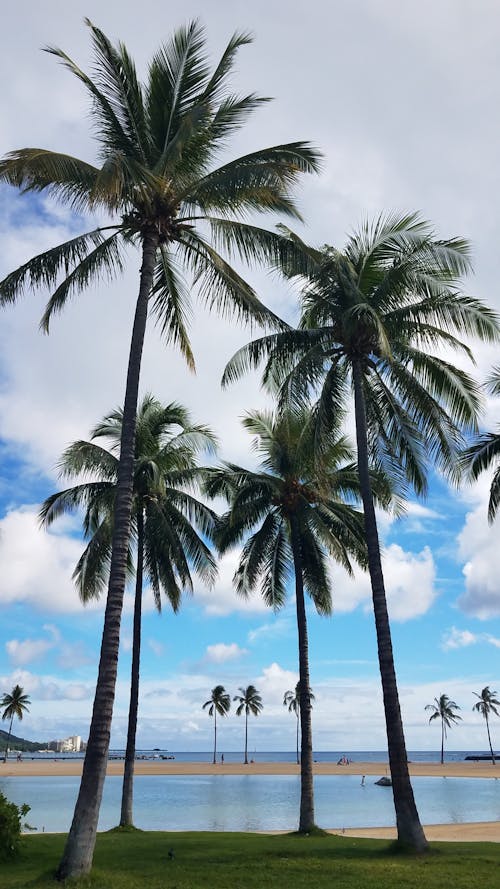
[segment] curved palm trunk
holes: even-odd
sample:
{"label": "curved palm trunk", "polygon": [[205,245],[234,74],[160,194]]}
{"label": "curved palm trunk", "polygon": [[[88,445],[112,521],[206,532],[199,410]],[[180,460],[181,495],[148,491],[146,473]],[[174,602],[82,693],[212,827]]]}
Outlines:
{"label": "curved palm trunk", "polygon": [[441,754],[441,764],[445,763],[444,762],[444,746],[445,726],[443,718],[442,721],[442,733]]}
{"label": "curved palm trunk", "polygon": [[361,367],[359,361],[353,361],[353,372],[358,470],[364,513],[365,529],[377,638],[379,662],[381,676],[393,794],[397,823],[398,841],[418,852],[427,851],[428,845],[419,818],[409,774],[406,747],[401,716],[383,574],[374,504],[369,474],[368,449],[366,414]]}
{"label": "curved palm trunk", "polygon": [[124,768],[124,775],[122,791],[120,826],[133,826],[133,788],[139,691],[142,606],[144,543],[144,519],[141,507],[137,513],[137,563],[133,631],[133,643],[131,673],[131,685],[128,724],[127,741]]}
{"label": "curved palm trunk", "polygon": [[485,716],[487,731],[490,750],[493,765],[495,765],[495,761],[496,762],[491,740],[489,725],[488,715],[486,714]]}
{"label": "curved palm trunk", "polygon": [[9,728],[6,745],[4,759],[4,763],[7,763],[9,748],[10,740],[12,729],[14,714],[13,714],[11,718]]}
{"label": "curved palm trunk", "polygon": [[131,519],[136,417],[141,360],[146,327],[149,295],[152,285],[158,237],[156,231],[144,235],[140,285],[133,326],[126,385],[114,515],[114,524],[110,573],[98,675],[88,742],[79,793],[70,830],[57,874],[59,880],[78,877],[89,873],[92,864],[100,806],[107,765],[118,661],[120,626],[126,577],[126,569]]}
{"label": "curved palm trunk", "polygon": [[292,549],[294,564],[296,603],[299,649],[300,714],[301,732],[301,755],[300,759],[301,775],[301,788],[299,832],[307,833],[315,826],[314,817],[314,799],[313,776],[311,710],[307,623],[304,596],[301,552],[298,532],[295,519],[292,515],[290,521]]}
{"label": "curved palm trunk", "polygon": [[248,764],[247,749],[248,724],[248,711],[245,711],[245,749],[244,760],[244,764]]}
{"label": "curved palm trunk", "polygon": [[215,707],[214,708],[214,745],[213,760],[213,764],[216,764],[217,738],[217,721],[216,723],[217,711]]}

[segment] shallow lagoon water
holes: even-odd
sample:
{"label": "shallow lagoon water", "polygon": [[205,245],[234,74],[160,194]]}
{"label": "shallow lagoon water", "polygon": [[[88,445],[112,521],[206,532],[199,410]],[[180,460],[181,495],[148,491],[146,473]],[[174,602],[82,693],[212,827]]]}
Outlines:
{"label": "shallow lagoon water", "polygon": [[[297,776],[218,775],[214,776],[140,776],[135,777],[134,820],[138,829],[153,830],[257,831],[297,829],[300,783]],[[323,827],[339,829],[353,827],[392,826],[395,822],[391,788],[376,786],[374,776],[367,776],[365,785],[361,786],[361,776],[315,776],[316,822]],[[494,779],[430,778],[416,777],[412,782],[422,823],[453,823],[500,820],[500,781]],[[64,832],[69,829],[79,785],[78,777],[55,777],[5,778],[0,781],[0,790],[11,800],[19,804],[26,802],[31,806],[27,821],[39,830]],[[119,822],[122,778],[113,776],[106,778],[98,830],[108,830]]]}

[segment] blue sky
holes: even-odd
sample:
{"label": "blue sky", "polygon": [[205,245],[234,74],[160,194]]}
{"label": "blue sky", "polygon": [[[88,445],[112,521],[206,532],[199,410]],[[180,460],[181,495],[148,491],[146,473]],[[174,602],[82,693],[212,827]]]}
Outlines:
{"label": "blue sky", "polygon": [[[323,175],[304,184],[297,196],[306,222],[300,233],[312,242],[342,244],[353,226],[385,209],[420,210],[443,237],[462,235],[472,241],[475,273],[463,287],[498,309],[498,159],[500,146],[498,37],[500,13],[495,2],[481,2],[481,16],[466,0],[425,0],[417,5],[364,0],[334,4],[313,0],[306,8],[295,0],[286,6],[261,2],[184,2],[182,17],[169,15],[157,0],[144,0],[140,12],[111,0],[104,9],[95,2],[64,4],[49,0],[26,21],[21,49],[6,39],[16,29],[7,11],[1,57],[7,73],[2,86],[0,152],[37,144],[95,159],[84,97],[77,83],[39,48],[49,43],[61,46],[85,66],[89,63],[89,39],[82,21],[87,14],[112,37],[124,40],[140,67],[175,26],[196,15],[204,21],[214,55],[237,27],[254,31],[256,41],[240,55],[234,87],[276,97],[236,137],[230,153],[243,153],[265,144],[310,138],[326,154]],[[2,314],[0,331],[0,692],[19,682],[33,698],[20,735],[45,741],[75,733],[87,737],[102,624],[102,603],[82,609],[70,578],[81,549],[77,518],[60,522],[48,533],[38,530],[36,516],[41,500],[57,488],[56,460],[70,441],[85,437],[98,419],[121,402],[130,325],[137,283],[138,256],[131,255],[123,278],[79,296],[54,323],[49,338],[38,333],[38,322],[48,294],[30,294]],[[408,748],[438,748],[439,727],[428,724],[424,706],[444,691],[462,707],[463,722],[450,733],[449,748],[472,749],[485,747],[484,724],[472,712],[473,694],[487,684],[499,690],[500,609],[498,528],[486,523],[487,477],[471,490],[453,491],[434,476],[426,503],[410,502],[405,519],[380,516],[388,594]],[[223,683],[231,694],[252,681],[261,691],[266,708],[252,726],[250,744],[257,749],[294,749],[295,723],[282,706],[283,693],[297,681],[296,635],[293,597],[278,616],[266,610],[260,601],[238,602],[230,584],[238,553],[224,558],[215,590],[198,587],[178,615],[154,613],[150,591],[145,593],[139,745],[199,750],[211,747],[211,722],[201,707],[215,684]],[[311,682],[315,693],[314,734],[316,749],[384,749],[385,735],[368,579],[360,574],[352,582],[334,568],[334,618],[325,621],[310,613]],[[250,333],[199,311],[191,330],[199,372],[194,379],[152,328],[148,332],[141,388],[166,402],[175,399],[188,404],[196,421],[209,423],[220,436],[222,457],[247,464],[253,459],[239,419],[244,411],[265,405],[257,376],[221,393],[219,381],[225,362]],[[43,197],[33,200],[4,187],[0,191],[1,275],[87,224]],[[131,635],[131,592],[126,596],[112,746],[124,744]],[[290,318],[296,310],[293,294],[262,271],[245,272],[269,306]],[[241,747],[244,724],[232,714],[221,728],[220,744],[228,750]],[[497,358],[494,349],[475,346],[477,379],[483,380]],[[484,427],[493,429],[499,415],[498,404],[485,398]]]}

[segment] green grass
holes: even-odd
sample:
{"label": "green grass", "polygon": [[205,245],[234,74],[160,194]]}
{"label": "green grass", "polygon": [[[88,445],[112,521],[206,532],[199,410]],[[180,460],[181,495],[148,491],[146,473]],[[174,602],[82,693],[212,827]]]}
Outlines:
{"label": "green grass", "polygon": [[[432,889],[496,889],[500,883],[500,845],[492,843],[433,843],[429,854],[421,857],[397,853],[387,842],[334,836],[262,835],[248,834],[129,832],[115,830],[98,836],[93,872],[90,877],[66,884],[77,889],[303,889]],[[17,861],[0,864],[0,889],[54,889],[53,875],[64,846],[64,835],[37,835],[24,838],[21,857]],[[168,858],[170,848],[174,853],[173,861]]]}

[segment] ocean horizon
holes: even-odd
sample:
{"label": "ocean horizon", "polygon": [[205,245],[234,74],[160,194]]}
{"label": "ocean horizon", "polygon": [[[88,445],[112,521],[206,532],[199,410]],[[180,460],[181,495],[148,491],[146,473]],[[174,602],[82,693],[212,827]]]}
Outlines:
{"label": "ocean horizon", "polygon": [[[340,749],[342,750],[313,750],[313,759],[317,762],[336,762],[344,756],[354,762],[373,762],[388,763],[388,750],[376,751]],[[136,758],[146,760],[168,758],[172,757],[179,762],[211,762],[213,758],[213,750],[197,751],[178,751],[166,748],[137,748]],[[296,762],[296,751],[261,751],[254,748],[248,750],[248,758],[258,762]],[[75,760],[84,759],[84,752],[76,753],[48,751],[23,752],[22,756],[24,760],[33,760],[40,759]],[[409,762],[440,762],[441,750],[408,750],[408,758]],[[445,761],[452,762],[462,761],[468,756],[491,756],[488,750],[465,749],[457,751],[445,750]],[[218,761],[223,755],[226,763],[240,763],[244,755],[242,750],[231,751],[221,747],[217,752]],[[125,755],[125,748],[109,748],[109,759],[123,759]],[[8,759],[15,760],[18,752],[11,748]],[[500,754],[495,753],[496,757],[500,758]]]}

